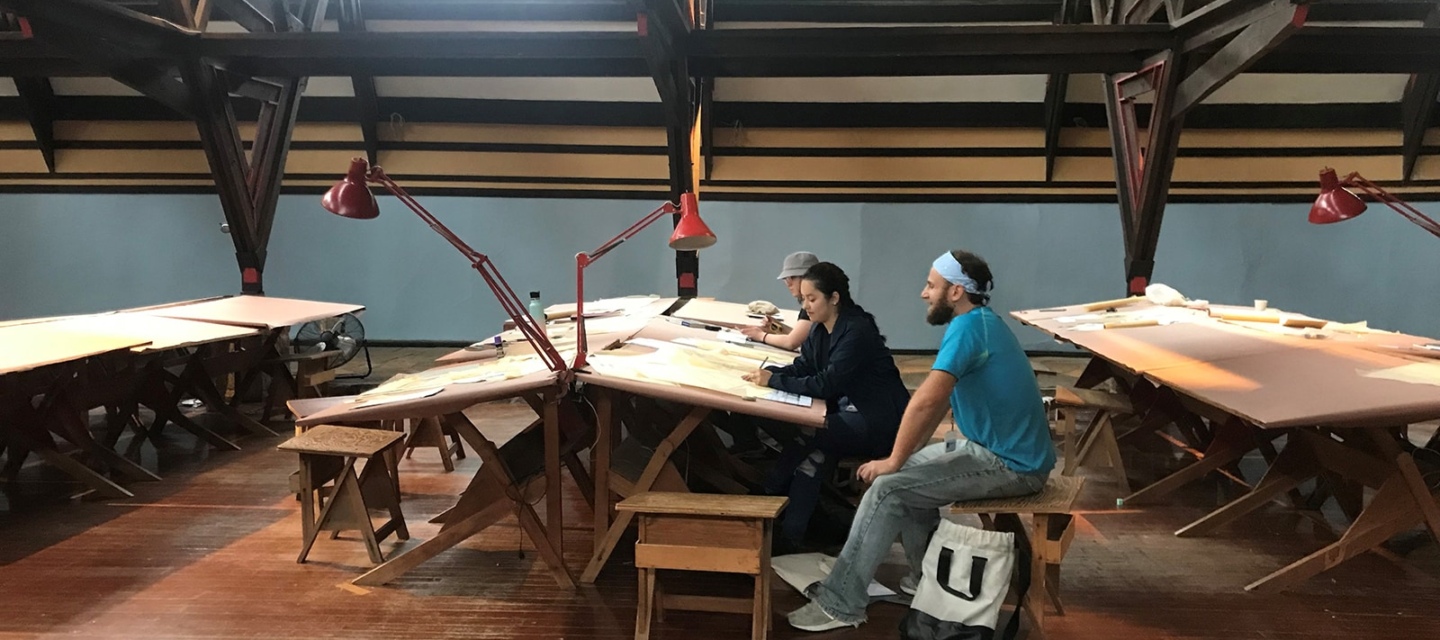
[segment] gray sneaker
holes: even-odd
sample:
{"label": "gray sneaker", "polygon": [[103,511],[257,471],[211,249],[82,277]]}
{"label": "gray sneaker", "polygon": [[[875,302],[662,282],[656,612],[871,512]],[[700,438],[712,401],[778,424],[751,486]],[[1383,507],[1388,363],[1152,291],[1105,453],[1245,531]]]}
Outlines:
{"label": "gray sneaker", "polygon": [[817,632],[825,631],[847,627],[859,626],[837,620],[824,611],[817,602],[811,602],[803,607],[788,614],[787,619],[791,626],[804,631]]}
{"label": "gray sneaker", "polygon": [[899,585],[899,590],[905,594],[913,597],[917,592],[919,578],[913,575],[906,575],[901,581]]}

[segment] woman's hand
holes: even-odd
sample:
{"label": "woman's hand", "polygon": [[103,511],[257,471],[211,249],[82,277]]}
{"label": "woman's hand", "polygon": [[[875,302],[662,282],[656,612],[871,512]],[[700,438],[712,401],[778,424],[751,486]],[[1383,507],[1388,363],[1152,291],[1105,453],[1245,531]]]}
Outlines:
{"label": "woman's hand", "polygon": [[759,386],[767,386],[772,374],[769,370],[761,369],[757,369],[756,371],[742,376],[745,381],[750,382]]}
{"label": "woman's hand", "polygon": [[896,472],[904,465],[903,461],[896,461],[891,458],[876,460],[865,463],[858,468],[857,473],[861,480],[867,484],[872,484],[878,477]]}
{"label": "woman's hand", "polygon": [[738,330],[750,340],[757,342],[763,342],[764,338],[767,332],[764,326],[749,326]]}

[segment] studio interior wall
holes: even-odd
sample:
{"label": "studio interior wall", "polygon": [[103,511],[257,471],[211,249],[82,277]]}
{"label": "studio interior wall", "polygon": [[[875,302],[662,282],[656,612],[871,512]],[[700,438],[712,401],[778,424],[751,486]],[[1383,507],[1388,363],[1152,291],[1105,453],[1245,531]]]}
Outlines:
{"label": "studio interior wall", "polygon": [[[997,277],[993,306],[1004,311],[1115,297],[1123,293],[1123,252],[1117,208],[1102,204],[781,204],[706,201],[701,212],[721,241],[701,254],[700,294],[733,300],[790,303],[776,275],[781,257],[793,250],[810,250],[849,272],[855,299],[875,314],[894,349],[934,349],[941,331],[925,325],[919,292],[931,260],[942,251],[962,247],[985,256]],[[1167,208],[1154,277],[1190,297],[1230,303],[1267,299],[1272,306],[1345,321],[1366,320],[1377,327],[1440,337],[1440,243],[1382,207],[1343,225],[1317,227],[1305,224],[1306,206],[1297,204],[1175,204]],[[0,319],[91,312],[237,292],[238,280],[231,241],[218,230],[224,216],[214,195],[160,195],[0,194]],[[325,214],[315,196],[284,196],[280,203],[269,252],[265,286],[269,295],[364,303],[367,332],[373,339],[458,341],[480,339],[500,325],[503,313],[462,257],[391,198],[381,198],[384,215],[373,221],[350,221]],[[539,289],[546,304],[574,298],[574,253],[592,249],[659,204],[646,201],[425,197],[422,201],[460,236],[491,257],[520,296]],[[669,226],[661,221],[586,270],[587,298],[674,290],[674,257],[664,246]],[[1022,343],[1035,350],[1063,349],[1036,331],[1016,327]]]}

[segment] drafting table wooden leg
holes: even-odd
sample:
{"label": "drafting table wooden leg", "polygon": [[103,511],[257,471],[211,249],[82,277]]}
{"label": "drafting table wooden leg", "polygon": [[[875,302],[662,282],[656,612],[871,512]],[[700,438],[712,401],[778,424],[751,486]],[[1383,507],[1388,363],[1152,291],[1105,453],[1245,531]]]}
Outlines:
{"label": "drafting table wooden leg", "polygon": [[[483,463],[479,472],[490,474],[505,487],[506,494],[517,509],[521,526],[536,546],[541,556],[550,567],[556,580],[562,587],[573,588],[575,583],[564,563],[560,552],[552,543],[548,533],[511,475],[494,444],[489,440],[462,414],[450,414],[444,417],[460,435],[480,456]],[[548,486],[547,491],[558,490]]]}
{"label": "drafting table wooden leg", "polygon": [[546,511],[547,529],[553,550],[558,556],[563,558],[563,533],[564,511],[562,498],[560,442],[558,392],[553,390],[547,390],[540,394],[543,401],[544,457],[546,488]]}
{"label": "drafting table wooden leg", "polygon": [[1255,510],[1320,473],[1321,469],[1311,448],[1304,438],[1297,437],[1288,443],[1259,482],[1250,492],[1180,529],[1175,532],[1175,536],[1186,537],[1205,535]]}
{"label": "drafting table wooden leg", "polygon": [[1431,494],[1427,491],[1423,499],[1413,493],[1402,473],[1397,470],[1374,495],[1370,503],[1339,540],[1305,557],[1246,586],[1246,590],[1281,591],[1296,585],[1355,556],[1374,548],[1393,536],[1409,529],[1424,518],[1422,514],[1426,502],[1432,510],[1440,493]]}
{"label": "drafting table wooden leg", "polygon": [[[239,446],[209,429],[199,425],[181,412],[178,407],[178,403],[181,391],[177,388],[172,391],[166,391],[163,380],[170,375],[163,372],[147,386],[147,390],[142,392],[140,402],[151,409],[155,414],[155,418],[150,427],[144,433],[157,447],[161,445],[159,439],[166,422],[172,422],[219,449],[240,450]],[[132,444],[132,448],[139,446],[139,438]]]}
{"label": "drafting table wooden leg", "polygon": [[[673,453],[709,414],[712,410],[702,407],[693,407],[671,433],[656,448],[640,477],[635,484],[636,494],[650,490]],[[619,515],[606,532],[602,542],[596,549],[581,578],[583,583],[593,583],[634,516],[634,512],[626,512]]]}
{"label": "drafting table wooden leg", "polygon": [[[1236,420],[1221,423],[1215,430],[1215,436],[1207,447],[1203,458],[1160,480],[1145,487],[1123,499],[1124,503],[1131,504],[1157,499],[1230,463],[1239,459],[1258,446],[1251,432],[1253,428]],[[1273,437],[1279,434],[1267,434],[1263,437]]]}
{"label": "drafting table wooden leg", "polygon": [[88,421],[84,417],[86,413],[77,408],[70,400],[69,396],[62,391],[62,397],[57,399],[41,419],[45,423],[52,425],[52,431],[91,456],[104,462],[112,470],[122,474],[135,481],[159,481],[160,477],[111,449],[99,445],[90,433]]}
{"label": "drafting table wooden leg", "polygon": [[[592,553],[599,554],[609,528],[613,504],[609,488],[611,454],[614,447],[613,438],[615,414],[612,391],[593,385],[590,390],[595,396],[595,406],[597,414],[597,435],[592,451],[591,468],[594,480],[592,506],[594,532]],[[587,582],[582,576],[582,582]]]}
{"label": "drafting table wooden leg", "polygon": [[447,527],[434,537],[374,568],[368,572],[352,580],[352,584],[363,586],[378,586],[383,585],[408,572],[420,564],[483,530],[506,515],[512,505],[507,501],[496,501],[480,511],[465,518],[447,522]]}
{"label": "drafting table wooden leg", "polygon": [[59,452],[47,431],[42,434],[26,434],[26,425],[17,425],[16,429],[0,429],[0,437],[6,438],[10,457],[8,465],[13,465],[17,471],[25,456],[25,452],[33,452],[53,466],[62,470],[103,497],[118,498],[133,497],[133,493],[71,457]]}
{"label": "drafting table wooden leg", "polygon": [[1092,356],[1075,383],[1077,388],[1090,389],[1114,377],[1113,371],[1108,363],[1100,358]]}
{"label": "drafting table wooden leg", "polygon": [[176,383],[182,387],[188,388],[208,406],[255,434],[264,437],[275,437],[280,435],[263,424],[243,414],[236,408],[224,402],[223,396],[215,386],[212,378],[208,374],[197,353],[185,367]]}

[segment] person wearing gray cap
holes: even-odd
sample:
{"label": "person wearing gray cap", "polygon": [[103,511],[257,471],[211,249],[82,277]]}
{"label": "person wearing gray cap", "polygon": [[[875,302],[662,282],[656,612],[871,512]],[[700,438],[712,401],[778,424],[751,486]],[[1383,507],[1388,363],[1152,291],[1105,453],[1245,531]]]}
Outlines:
{"label": "person wearing gray cap", "polygon": [[[788,334],[780,334],[770,333],[765,325],[739,329],[746,337],[753,341],[792,351],[798,350],[809,334],[812,324],[803,307],[799,313],[799,319]],[[784,258],[781,271],[777,279],[783,281],[792,296],[799,302],[801,298],[799,288],[802,277],[808,269],[821,261],[811,252],[800,251],[789,254]]]}

